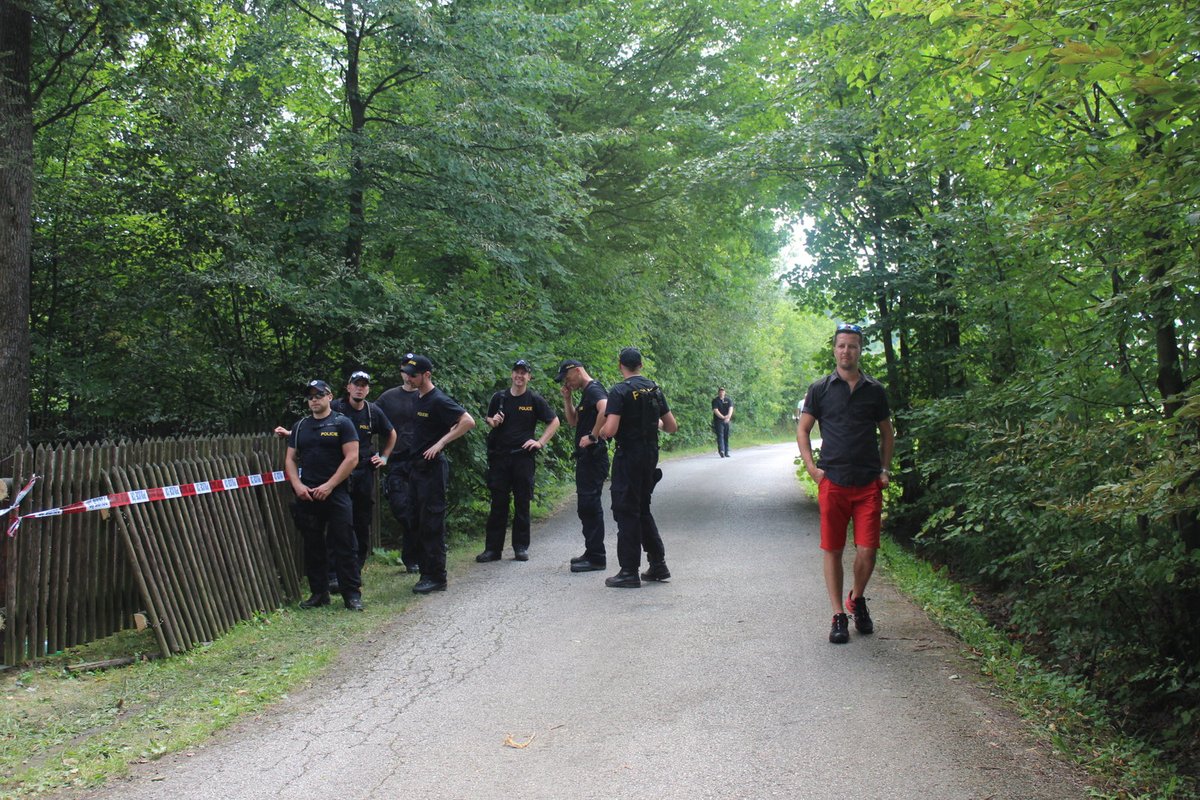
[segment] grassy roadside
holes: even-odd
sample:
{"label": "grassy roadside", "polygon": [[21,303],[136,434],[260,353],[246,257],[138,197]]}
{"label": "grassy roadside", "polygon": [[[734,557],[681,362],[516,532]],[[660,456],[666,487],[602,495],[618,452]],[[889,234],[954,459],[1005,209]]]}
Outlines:
{"label": "grassy roadside", "polygon": [[[367,611],[359,615],[345,611],[340,604],[312,611],[284,608],[240,624],[218,640],[171,659],[145,661],[106,671],[71,673],[64,665],[158,652],[150,631],[125,633],[70,650],[64,656],[28,669],[10,670],[0,676],[0,798],[26,798],[61,789],[90,787],[126,772],[128,765],[192,747],[238,719],[260,711],[310,680],[334,660],[342,648],[385,627],[417,599],[410,591],[415,577],[403,574],[385,558],[373,558],[364,573]],[[451,559],[464,560],[474,544],[457,547]]]}
{"label": "grassy roadside", "polygon": [[[415,577],[400,573],[394,554],[382,553],[374,555],[364,574],[366,613],[350,614],[337,605],[305,612],[292,607],[261,615],[239,625],[218,640],[171,659],[149,660],[110,670],[79,673],[68,672],[65,665],[158,653],[151,631],[125,633],[70,650],[62,656],[33,667],[0,673],[0,798],[29,798],[67,789],[93,787],[128,771],[129,765],[193,747],[239,719],[260,712],[320,674],[344,648],[384,630],[418,599],[410,592]],[[573,490],[573,484],[544,487],[532,511],[536,519],[550,514]],[[786,433],[749,434],[739,431],[731,443],[733,449],[787,440]],[[469,563],[481,545],[477,537],[456,543],[449,558],[453,564]],[[716,445],[704,442],[663,453],[664,460],[711,452]]]}
{"label": "grassy roadside", "polygon": [[[957,637],[963,644],[963,654],[989,679],[997,695],[1015,707],[1037,736],[1051,745],[1056,752],[1082,765],[1106,787],[1092,796],[1114,800],[1181,800],[1200,797],[1196,784],[1179,774],[1160,752],[1140,740],[1121,733],[1104,703],[1088,691],[1084,683],[1049,669],[993,625],[975,606],[973,595],[946,575],[885,536],[880,547],[878,566],[893,583],[925,611],[930,618]],[[809,494],[815,498],[816,487],[802,468],[797,473]]]}

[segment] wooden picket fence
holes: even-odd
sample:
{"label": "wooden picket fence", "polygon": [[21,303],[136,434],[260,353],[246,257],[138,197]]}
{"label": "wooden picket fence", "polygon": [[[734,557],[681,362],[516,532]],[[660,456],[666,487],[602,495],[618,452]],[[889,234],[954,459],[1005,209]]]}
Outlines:
{"label": "wooden picket fence", "polygon": [[[26,663],[134,626],[136,618],[151,626],[164,657],[212,640],[237,622],[300,597],[302,568],[300,546],[288,510],[291,494],[286,482],[75,514],[25,520],[13,539],[0,535],[0,568],[4,603],[2,660],[7,665]],[[17,451],[11,472],[14,494],[35,474],[41,478],[20,508],[27,513],[121,492],[282,470],[284,442],[270,434],[44,447]]]}

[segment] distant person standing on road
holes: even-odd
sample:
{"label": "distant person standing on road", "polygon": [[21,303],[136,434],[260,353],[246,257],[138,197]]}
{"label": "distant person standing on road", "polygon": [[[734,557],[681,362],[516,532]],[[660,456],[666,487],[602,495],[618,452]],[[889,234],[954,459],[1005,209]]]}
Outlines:
{"label": "distant person standing on road", "polygon": [[414,380],[418,394],[415,406],[415,421],[409,455],[412,492],[411,502],[415,505],[421,550],[420,561],[420,579],[413,587],[413,593],[423,594],[445,590],[447,586],[445,539],[445,521],[449,475],[449,464],[443,451],[448,444],[469,432],[475,425],[475,421],[465,409],[433,384],[431,379],[432,363],[426,356],[415,355],[404,360],[401,371]]}
{"label": "distant person standing on road", "polygon": [[[851,324],[838,324],[833,341],[836,371],[810,385],[804,400],[797,428],[797,444],[809,475],[817,483],[821,520],[821,547],[824,552],[824,576],[834,615],[828,641],[837,644],[849,642],[847,608],[853,616],[858,633],[869,634],[875,630],[863,595],[874,570],[880,539],[882,491],[889,484],[894,435],[888,400],[883,386],[858,368],[863,347],[862,327]],[[843,606],[842,595],[844,580],[842,559],[850,519],[854,521],[855,556],[852,587]],[[810,431],[819,421],[821,437],[820,464],[814,463]]]}
{"label": "distant person standing on road", "polygon": [[[331,409],[347,416],[355,426],[359,439],[359,463],[349,477],[348,484],[353,510],[353,526],[357,543],[357,556],[360,569],[364,566],[370,551],[371,527],[374,514],[376,471],[387,463],[396,441],[396,433],[389,419],[376,404],[365,399],[370,391],[371,379],[368,373],[359,369],[351,374],[346,385],[346,397],[334,400]],[[374,444],[376,435],[382,438],[380,451],[376,451]]]}
{"label": "distant person standing on road", "polygon": [[296,525],[303,537],[305,569],[312,595],[299,606],[306,609],[330,604],[328,554],[331,549],[334,556],[334,569],[341,588],[343,603],[348,610],[362,611],[360,574],[352,525],[352,506],[346,480],[358,463],[358,439],[354,425],[347,417],[331,409],[332,391],[326,381],[314,380],[306,386],[305,393],[311,416],[300,419],[290,430],[285,458],[285,475],[296,496],[291,508]]}
{"label": "distant person standing on road", "polygon": [[[555,380],[561,384],[565,415],[569,424],[575,427],[573,453],[575,460],[575,476],[577,495],[577,511],[582,527],[585,549],[582,555],[571,559],[571,572],[599,571],[606,568],[605,530],[602,490],[609,471],[608,443],[601,435],[607,404],[607,391],[601,382],[591,377],[583,363],[575,359],[567,359],[561,362]],[[580,391],[579,404],[575,405],[573,395],[576,390]]]}
{"label": "distant person standing on road", "polygon": [[[495,393],[490,401],[485,420],[490,429],[487,440],[488,454],[487,483],[490,493],[490,512],[486,523],[485,548],[475,559],[481,563],[500,559],[508,525],[510,496],[513,502],[512,541],[515,561],[527,561],[530,541],[530,507],[533,496],[536,452],[543,448],[560,426],[559,419],[543,397],[528,387],[532,369],[526,359],[519,359],[512,365],[509,388]],[[540,437],[534,436],[538,421],[546,424]]]}
{"label": "distant person standing on road", "polygon": [[729,457],[729,441],[730,423],[734,410],[734,405],[731,398],[726,395],[725,387],[720,387],[717,396],[712,401],[712,408],[713,418],[712,423],[717,442],[718,453],[720,457]]}
{"label": "distant person standing on road", "polygon": [[659,429],[674,434],[678,426],[661,390],[654,382],[641,375],[642,356],[638,348],[628,347],[619,353],[619,368],[625,380],[615,385],[609,392],[602,438],[616,438],[617,448],[613,461],[611,489],[613,514],[618,526],[617,551],[620,571],[605,580],[606,586],[617,588],[640,588],[639,570],[642,550],[646,551],[649,569],[640,576],[644,580],[664,581],[672,577],[665,561],[665,548],[650,509],[652,492],[662,472],[657,469]]}

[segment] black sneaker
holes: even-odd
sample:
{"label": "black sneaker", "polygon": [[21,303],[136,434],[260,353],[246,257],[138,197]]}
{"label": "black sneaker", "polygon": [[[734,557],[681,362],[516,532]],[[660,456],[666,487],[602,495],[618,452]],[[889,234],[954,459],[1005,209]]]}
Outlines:
{"label": "black sneaker", "polygon": [[848,623],[848,616],[844,613],[834,614],[832,618],[832,624],[829,636],[829,642],[836,644],[841,644],[849,642]]}
{"label": "black sneaker", "polygon": [[868,610],[865,597],[853,598],[851,592],[848,596],[846,606],[849,613],[853,615],[856,629],[860,634],[872,634],[874,629],[873,623]]}

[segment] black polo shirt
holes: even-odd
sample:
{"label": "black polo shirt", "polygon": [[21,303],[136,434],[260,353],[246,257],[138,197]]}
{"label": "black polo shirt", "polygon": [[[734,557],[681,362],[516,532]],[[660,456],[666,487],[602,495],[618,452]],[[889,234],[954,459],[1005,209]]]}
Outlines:
{"label": "black polo shirt", "polygon": [[349,418],[332,410],[326,417],[319,419],[304,417],[293,426],[287,445],[296,451],[296,460],[302,484],[309,487],[319,486],[329,480],[336,472],[344,458],[342,447],[347,442],[358,441],[357,433],[354,425]]}
{"label": "black polo shirt", "polygon": [[393,430],[393,424],[377,405],[366,400],[362,409],[355,410],[347,398],[338,398],[331,403],[331,409],[349,418],[355,426],[359,439],[359,466],[365,466],[376,453],[374,436],[378,434],[385,436]]}
{"label": "black polo shirt", "polygon": [[879,424],[891,416],[885,389],[877,380],[862,372],[852,393],[849,384],[835,372],[810,385],[801,410],[816,418],[820,425],[821,443],[818,467],[826,472],[827,477],[836,484],[847,486],[865,486],[878,478],[882,469],[877,431]]}
{"label": "black polo shirt", "polygon": [[607,392],[603,385],[600,381],[593,379],[582,390],[580,400],[576,407],[577,415],[577,425],[575,439],[576,444],[584,437],[593,431],[598,414],[598,402],[607,399]]}
{"label": "black polo shirt", "polygon": [[459,420],[466,412],[463,407],[436,387],[422,397],[418,397],[414,406],[414,424],[411,451],[412,455],[417,458],[441,439]]}
{"label": "black polo shirt", "polygon": [[535,437],[536,422],[549,423],[557,417],[545,399],[538,393],[528,389],[521,396],[514,396],[509,388],[493,395],[487,413],[488,417],[495,416],[498,411],[504,411],[504,420],[502,424],[490,430],[488,436],[488,452],[503,454],[520,448],[527,441]]}
{"label": "black polo shirt", "polygon": [[408,391],[401,385],[387,390],[376,400],[376,406],[383,412],[397,433],[397,439],[392,455],[396,460],[403,460],[410,455],[415,419],[415,405],[419,395],[417,390]]}
{"label": "black polo shirt", "polygon": [[[731,397],[727,393],[724,399],[719,396],[713,398],[712,403],[712,410],[719,412],[723,416],[727,414],[733,405]],[[714,421],[718,421],[716,415],[713,416]]]}

